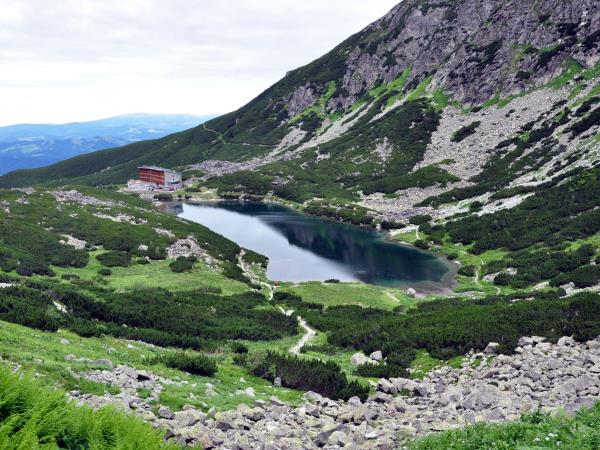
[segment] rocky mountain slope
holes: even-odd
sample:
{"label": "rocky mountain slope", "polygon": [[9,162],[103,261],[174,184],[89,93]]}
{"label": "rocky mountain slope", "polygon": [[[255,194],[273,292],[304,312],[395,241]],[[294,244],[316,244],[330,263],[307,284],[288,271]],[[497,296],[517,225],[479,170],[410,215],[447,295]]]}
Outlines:
{"label": "rocky mountain slope", "polygon": [[564,407],[568,414],[596,403],[600,386],[600,341],[594,340],[579,344],[569,337],[562,337],[555,346],[540,337],[522,337],[514,356],[495,355],[497,344],[491,343],[485,352],[471,353],[460,369],[443,368],[433,371],[422,382],[401,378],[379,379],[377,392],[363,402],[355,396],[346,402],[331,400],[313,392],[305,393],[302,406],[292,408],[273,396],[270,401],[258,400],[251,406],[242,403],[235,411],[206,413],[191,407],[176,413],[164,407],[154,412],[148,402],[138,396],[138,390],[143,387],[157,396],[166,384],[174,382],[123,365],[89,372],[85,376],[91,380],[122,388],[123,392],[115,396],[82,395],[73,391],[70,396],[81,403],[96,407],[108,403],[116,403],[160,427],[168,429],[173,439],[183,444],[201,444],[203,449],[283,449],[290,450],[313,449],[396,449],[414,437],[484,421],[490,423],[518,419],[522,413],[539,410],[551,412]]}
{"label": "rocky mountain slope", "polygon": [[112,148],[147,139],[154,139],[201,124],[214,116],[170,115],[151,114],[128,114],[94,121],[63,124],[22,124],[0,127],[0,175],[14,170],[40,167],[79,155],[108,148]]}
{"label": "rocky mountain slope", "polygon": [[[314,197],[360,199],[360,192],[393,194],[405,204],[416,203],[409,189],[428,187],[434,195],[451,183],[466,184],[496,152],[497,143],[518,135],[522,125],[532,122],[530,129],[541,125],[541,114],[559,113],[557,102],[569,101],[569,107],[594,96],[597,76],[600,16],[592,0],[536,2],[534,6],[515,1],[465,0],[454,2],[408,0],[401,3],[381,19],[355,35],[318,60],[292,72],[241,109],[211,121],[203,126],[150,143],[145,142],[76,159],[37,171],[16,173],[0,179],[3,186],[32,182],[62,182],[68,178],[92,184],[122,182],[134,174],[135,166],[143,162],[197,170],[215,186],[264,194],[271,193],[300,202]],[[464,125],[481,122],[469,140],[453,143],[449,137]],[[213,179],[225,173],[253,170],[253,174],[242,177]],[[372,199],[368,204],[381,213],[388,207]],[[563,129],[572,118],[567,116],[561,124]],[[578,137],[568,148],[578,146]]]}

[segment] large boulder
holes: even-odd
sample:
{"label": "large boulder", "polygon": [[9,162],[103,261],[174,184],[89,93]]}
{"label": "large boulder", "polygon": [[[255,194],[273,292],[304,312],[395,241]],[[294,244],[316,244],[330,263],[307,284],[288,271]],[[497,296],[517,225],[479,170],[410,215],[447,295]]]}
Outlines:
{"label": "large boulder", "polygon": [[314,442],[316,445],[321,447],[327,444],[332,434],[336,432],[344,432],[348,429],[347,425],[341,424],[335,425],[325,425],[321,431],[315,436]]}
{"label": "large boulder", "polygon": [[500,392],[498,388],[492,385],[487,384],[483,384],[474,389],[465,399],[463,405],[465,409],[476,411],[481,411],[497,403],[500,397]]}
{"label": "large boulder", "polygon": [[412,394],[413,394],[418,387],[419,384],[413,380],[405,378],[390,378],[390,382],[397,388],[398,392],[405,390]]}
{"label": "large boulder", "polygon": [[378,381],[377,386],[377,390],[385,393],[392,394],[396,394],[398,393],[398,389],[393,383],[388,380],[384,378],[382,378]]}
{"label": "large boulder", "polygon": [[158,417],[170,420],[174,419],[175,416],[172,411],[168,408],[164,406],[161,406],[158,411]]}
{"label": "large boulder", "polygon": [[360,352],[358,352],[351,356],[351,363],[356,366],[357,366],[363,365],[368,363],[371,361],[367,356]]}
{"label": "large boulder", "polygon": [[495,342],[490,342],[486,347],[484,350],[484,354],[495,354],[499,353],[499,350],[500,344]]}
{"label": "large boulder", "polygon": [[560,338],[559,338],[557,342],[557,346],[562,347],[572,347],[576,345],[576,342],[572,337],[568,336],[564,336]]}
{"label": "large boulder", "polygon": [[370,358],[375,361],[381,361],[383,360],[383,356],[382,351],[378,350],[380,351],[376,351],[370,354]]}

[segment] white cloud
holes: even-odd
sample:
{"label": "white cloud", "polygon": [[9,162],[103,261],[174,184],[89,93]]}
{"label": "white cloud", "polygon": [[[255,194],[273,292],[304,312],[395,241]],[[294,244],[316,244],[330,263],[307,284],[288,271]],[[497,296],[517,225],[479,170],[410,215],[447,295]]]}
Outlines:
{"label": "white cloud", "polygon": [[202,113],[225,112],[238,108],[283,76],[287,71],[310,62],[391,9],[400,0],[230,0],[226,1],[188,0],[65,0],[58,2],[43,0],[1,0],[0,9],[0,124],[27,122],[58,122],[89,119],[129,112]]}

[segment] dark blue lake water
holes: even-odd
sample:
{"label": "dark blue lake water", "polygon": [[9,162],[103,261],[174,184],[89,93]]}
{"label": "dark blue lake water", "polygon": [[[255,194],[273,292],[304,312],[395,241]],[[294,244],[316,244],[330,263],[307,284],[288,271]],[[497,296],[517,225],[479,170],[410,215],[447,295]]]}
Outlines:
{"label": "dark blue lake water", "polygon": [[331,220],[305,215],[278,205],[259,203],[222,202],[218,203],[183,204],[177,216],[199,223],[247,248],[269,257],[268,275],[271,280],[296,282],[335,279],[393,286],[402,286],[419,284],[430,285],[446,284],[454,271],[446,260],[415,248],[387,241],[384,234],[373,230],[336,222]]}

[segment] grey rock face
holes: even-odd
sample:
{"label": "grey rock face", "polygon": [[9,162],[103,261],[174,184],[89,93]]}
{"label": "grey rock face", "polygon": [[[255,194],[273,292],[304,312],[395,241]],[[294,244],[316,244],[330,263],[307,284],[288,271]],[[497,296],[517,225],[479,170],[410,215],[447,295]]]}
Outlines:
{"label": "grey rock face", "polygon": [[318,96],[308,82],[306,85],[298,87],[292,94],[289,100],[288,105],[288,112],[290,117],[293,117],[297,114],[303,111],[310,106],[317,100]]}
{"label": "grey rock face", "polygon": [[[432,85],[443,87],[460,101],[480,104],[498,92],[509,93],[522,90],[528,85],[540,83],[559,72],[563,63],[570,57],[587,66],[597,59],[597,52],[583,44],[600,26],[600,12],[593,0],[565,2],[558,0],[547,0],[539,4],[539,10],[528,3],[515,0],[464,0],[424,4],[418,0],[403,1],[388,14],[361,33],[368,44],[361,42],[349,53],[346,63],[347,69],[343,79],[343,87],[348,95],[332,98],[330,105],[348,107],[378,82],[389,83],[408,67],[413,67],[408,82],[412,85],[434,71]],[[542,61],[537,52],[522,53],[523,44],[539,49],[560,46],[554,57]],[[524,80],[514,75],[519,70],[532,73],[530,79]],[[380,39],[366,38],[378,34]]]}

